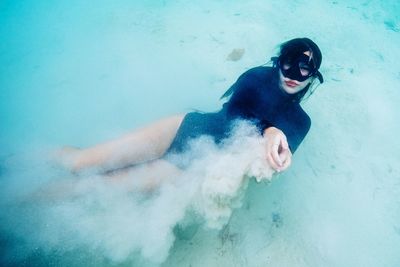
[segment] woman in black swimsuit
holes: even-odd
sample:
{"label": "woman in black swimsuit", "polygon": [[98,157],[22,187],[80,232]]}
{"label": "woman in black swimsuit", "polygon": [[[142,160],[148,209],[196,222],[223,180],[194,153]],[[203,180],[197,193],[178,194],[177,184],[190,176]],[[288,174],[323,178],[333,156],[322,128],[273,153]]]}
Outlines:
{"label": "woman in black swimsuit", "polygon": [[[256,67],[245,72],[239,78],[222,97],[229,99],[218,113],[202,113],[196,112],[170,117],[133,132],[115,140],[82,150],[70,147],[64,148],[62,152],[63,161],[74,171],[79,171],[94,168],[108,173],[113,170],[145,164],[148,169],[168,168],[172,170],[176,168],[164,160],[169,155],[185,151],[188,141],[203,135],[210,135],[217,144],[230,135],[232,123],[235,119],[244,119],[255,125],[262,136],[266,138],[266,159],[271,167],[278,172],[287,169],[291,162],[292,153],[297,149],[309,130],[311,123],[310,118],[300,106],[301,101],[316,81],[323,82],[322,74],[318,71],[322,60],[321,51],[313,41],[307,38],[296,38],[281,44],[279,56],[272,59],[273,67]],[[122,172],[117,172],[120,177]]]}

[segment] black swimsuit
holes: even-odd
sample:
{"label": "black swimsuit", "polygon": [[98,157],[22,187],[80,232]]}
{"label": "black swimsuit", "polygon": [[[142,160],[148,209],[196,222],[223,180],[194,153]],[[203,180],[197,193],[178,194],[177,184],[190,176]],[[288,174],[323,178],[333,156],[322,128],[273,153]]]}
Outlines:
{"label": "black swimsuit", "polygon": [[184,152],[189,140],[196,138],[202,135],[208,135],[212,137],[217,144],[229,136],[232,124],[235,119],[243,119],[248,120],[255,124],[262,135],[264,129],[273,126],[283,131],[287,138],[292,153],[297,149],[309,130],[311,124],[311,120],[301,107],[295,95],[288,94],[279,88],[279,74],[278,69],[270,67],[256,67],[245,72],[239,78],[223,96],[231,95],[230,99],[225,103],[220,111],[215,113],[207,113],[193,112],[186,114],[170,147],[166,154],[175,154]]}

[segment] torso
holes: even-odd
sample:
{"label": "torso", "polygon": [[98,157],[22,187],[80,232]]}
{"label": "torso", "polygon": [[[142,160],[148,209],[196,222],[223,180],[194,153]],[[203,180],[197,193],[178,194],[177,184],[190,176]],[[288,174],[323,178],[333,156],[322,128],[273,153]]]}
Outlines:
{"label": "torso", "polygon": [[304,138],[310,128],[311,122],[310,118],[302,108],[296,99],[296,96],[288,94],[279,88],[279,82],[278,71],[270,67],[256,67],[244,73],[232,87],[233,91],[232,95],[228,102],[223,107],[232,118],[237,117],[241,117],[247,119],[254,120],[259,123],[260,131],[263,131],[266,126],[273,126],[283,131],[288,139],[292,152],[296,150],[298,146]]}
{"label": "torso", "polygon": [[216,143],[229,136],[231,123],[236,119],[245,119],[254,122],[262,133],[266,127],[273,126],[283,131],[287,138],[290,147],[293,153],[302,141],[309,130],[311,122],[308,116],[301,107],[297,101],[293,101],[295,97],[284,92],[279,88],[277,70],[270,67],[257,67],[247,71],[239,77],[235,84],[229,89],[233,94],[230,98],[223,106],[222,111],[215,113],[203,113],[193,112],[186,115],[168,152],[179,153],[185,151],[188,140],[195,138],[201,135],[209,135],[214,137]]}

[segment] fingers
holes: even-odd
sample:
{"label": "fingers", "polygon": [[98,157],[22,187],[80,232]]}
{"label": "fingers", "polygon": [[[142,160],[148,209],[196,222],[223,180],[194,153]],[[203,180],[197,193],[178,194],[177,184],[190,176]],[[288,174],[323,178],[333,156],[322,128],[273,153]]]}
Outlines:
{"label": "fingers", "polygon": [[283,155],[281,155],[282,162],[283,162],[281,167],[280,170],[280,171],[284,171],[285,170],[289,167],[291,163],[291,159],[292,155],[289,149],[287,150],[286,150],[281,154],[285,154]]}
{"label": "fingers", "polygon": [[284,150],[284,152],[280,154],[280,160],[281,164],[277,163],[275,159],[273,158],[272,153],[268,154],[267,156],[267,160],[271,167],[275,170],[279,172],[286,170],[290,165],[291,163],[291,155],[290,150]]}
{"label": "fingers", "polygon": [[272,157],[272,156],[269,152],[267,155],[267,161],[272,168],[277,171],[279,171],[280,167],[275,161]]}
{"label": "fingers", "polygon": [[[289,148],[285,149],[276,145],[272,145],[270,148],[269,152],[267,155],[267,159],[269,163],[272,168],[279,172],[285,170],[290,166],[291,162],[291,157],[292,155]],[[277,151],[282,151],[280,152]]]}
{"label": "fingers", "polygon": [[290,150],[289,149],[286,149],[282,150],[279,154],[280,159],[282,163],[282,166],[283,164],[287,159],[290,155],[288,154],[290,154]]}
{"label": "fingers", "polygon": [[280,146],[277,141],[277,143],[273,144],[270,145],[267,150],[267,160],[271,167],[277,171],[280,171],[282,167],[282,160],[286,158],[282,158],[279,153],[280,147]]}
{"label": "fingers", "polygon": [[286,136],[278,129],[273,127],[267,129],[264,134],[267,139],[267,160],[271,167],[275,170],[279,172],[285,170],[290,166],[291,162],[291,154],[287,140]]}
{"label": "fingers", "polygon": [[275,164],[280,167],[282,166],[282,161],[279,155],[279,147],[281,147],[277,144],[273,144],[270,150],[271,152],[271,156]]}
{"label": "fingers", "polygon": [[280,143],[281,151],[285,150],[289,150],[289,147],[286,136],[283,133],[280,137]]}

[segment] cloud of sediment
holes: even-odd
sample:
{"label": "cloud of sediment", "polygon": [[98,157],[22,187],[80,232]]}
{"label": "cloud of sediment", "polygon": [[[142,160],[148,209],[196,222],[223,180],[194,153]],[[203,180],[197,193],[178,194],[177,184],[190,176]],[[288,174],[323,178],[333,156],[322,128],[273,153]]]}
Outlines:
{"label": "cloud of sediment", "polygon": [[[77,176],[43,163],[44,159],[37,156],[29,161],[24,156],[24,164],[17,163],[23,158],[15,158],[3,163],[7,170],[4,174],[3,186],[2,212],[0,220],[0,228],[6,242],[9,259],[23,259],[38,249],[44,253],[65,252],[83,248],[93,253],[97,253],[114,262],[123,262],[135,255],[157,263],[164,262],[175,239],[173,228],[191,214],[195,214],[197,222],[209,228],[219,229],[228,222],[234,208],[239,208],[249,179],[255,177],[258,181],[271,179],[273,172],[265,161],[263,141],[254,128],[244,123],[239,123],[232,137],[224,142],[221,147],[217,147],[209,137],[202,137],[192,142],[189,150],[184,154],[176,157],[190,157],[196,159],[184,170],[178,170],[165,160],[148,166],[140,166],[132,169],[124,179],[109,179],[97,174],[89,173]],[[142,192],[138,189],[144,179],[152,179],[163,176],[159,186],[150,191]],[[175,170],[168,176],[169,170]],[[28,184],[32,189],[26,189]]]}

